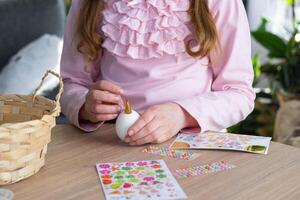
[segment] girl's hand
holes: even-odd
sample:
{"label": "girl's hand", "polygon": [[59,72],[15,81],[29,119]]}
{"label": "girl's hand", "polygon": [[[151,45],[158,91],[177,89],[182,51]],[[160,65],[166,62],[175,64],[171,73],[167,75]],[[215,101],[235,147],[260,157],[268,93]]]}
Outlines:
{"label": "girl's hand", "polygon": [[124,141],[132,145],[141,145],[149,143],[161,143],[169,139],[178,133],[182,129],[188,127],[196,127],[197,123],[195,119],[191,116],[183,109],[178,104],[174,103],[168,103],[160,105],[154,106],[145,111],[137,122],[128,130],[128,134]]}
{"label": "girl's hand", "polygon": [[118,86],[106,80],[101,80],[103,81],[99,81],[92,85],[89,91],[86,96],[86,101],[80,110],[79,115],[80,120],[87,120],[94,123],[115,119],[120,111],[123,109],[124,105],[121,96],[123,94],[123,90]]}

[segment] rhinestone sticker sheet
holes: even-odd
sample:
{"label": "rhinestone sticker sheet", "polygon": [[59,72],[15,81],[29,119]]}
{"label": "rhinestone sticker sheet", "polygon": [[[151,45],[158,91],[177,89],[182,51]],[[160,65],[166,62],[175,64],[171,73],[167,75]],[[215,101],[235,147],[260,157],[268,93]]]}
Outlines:
{"label": "rhinestone sticker sheet", "polygon": [[148,146],[142,150],[142,152],[147,153],[148,153],[162,157],[169,157],[179,159],[188,160],[192,160],[198,157],[199,155],[200,154],[196,154],[189,151],[183,150],[178,150],[167,147],[167,148],[162,147]]}
{"label": "rhinestone sticker sheet", "polygon": [[191,167],[185,168],[181,168],[176,170],[176,172],[179,177],[189,177],[198,176],[206,174],[216,173],[216,172],[228,170],[236,167],[236,166],[226,161],[218,161],[220,162],[215,162],[207,164],[198,164]]}

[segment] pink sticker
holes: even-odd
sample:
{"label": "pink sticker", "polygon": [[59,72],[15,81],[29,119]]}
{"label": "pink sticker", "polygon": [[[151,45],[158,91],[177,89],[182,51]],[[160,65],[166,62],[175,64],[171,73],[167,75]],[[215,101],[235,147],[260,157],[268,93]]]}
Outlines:
{"label": "pink sticker", "polygon": [[110,174],[112,172],[109,170],[101,170],[100,173],[103,174]]}
{"label": "pink sticker", "polygon": [[150,182],[150,181],[154,181],[155,180],[154,177],[144,177],[143,181],[144,180]]}
{"label": "pink sticker", "polygon": [[133,184],[127,183],[126,183],[122,186],[125,188],[130,188],[132,185]]}
{"label": "pink sticker", "polygon": [[125,166],[129,167],[134,166],[134,163],[130,162],[126,162],[128,163],[125,163]]}
{"label": "pink sticker", "polygon": [[137,165],[140,166],[145,166],[149,163],[145,162],[138,162]]}
{"label": "pink sticker", "polygon": [[110,165],[108,164],[103,164],[99,165],[100,168],[104,168],[105,169],[110,168]]}

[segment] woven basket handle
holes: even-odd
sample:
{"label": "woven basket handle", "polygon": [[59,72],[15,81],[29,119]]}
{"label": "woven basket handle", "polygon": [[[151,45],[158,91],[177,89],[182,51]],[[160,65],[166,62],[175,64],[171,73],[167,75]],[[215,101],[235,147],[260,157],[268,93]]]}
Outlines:
{"label": "woven basket handle", "polygon": [[56,96],[56,107],[60,106],[59,105],[59,102],[62,94],[63,92],[63,81],[61,76],[55,72],[51,70],[47,70],[47,71],[41,80],[41,81],[38,87],[35,89],[33,97],[33,103],[35,99],[39,90],[40,90],[44,83],[47,77],[51,74],[55,76],[59,79],[59,91],[57,95]]}

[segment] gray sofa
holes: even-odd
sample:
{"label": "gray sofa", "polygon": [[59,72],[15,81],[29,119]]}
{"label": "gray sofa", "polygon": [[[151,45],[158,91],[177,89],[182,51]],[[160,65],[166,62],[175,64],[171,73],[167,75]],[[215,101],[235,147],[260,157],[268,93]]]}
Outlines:
{"label": "gray sofa", "polygon": [[[64,29],[65,17],[65,6],[63,0],[0,0],[0,73],[11,57],[17,53],[21,48],[43,35],[47,33],[56,35],[62,38]],[[55,91],[47,91],[44,95],[53,100],[57,92],[57,88]],[[66,123],[64,116],[60,116],[57,121],[59,123]],[[30,74],[30,72],[24,71],[24,74]]]}
{"label": "gray sofa", "polygon": [[30,42],[36,39],[46,33],[53,34],[62,37],[63,33],[64,24],[65,18],[65,8],[63,0],[0,0],[0,74],[4,65],[9,61],[10,57],[17,53],[20,49]]}

